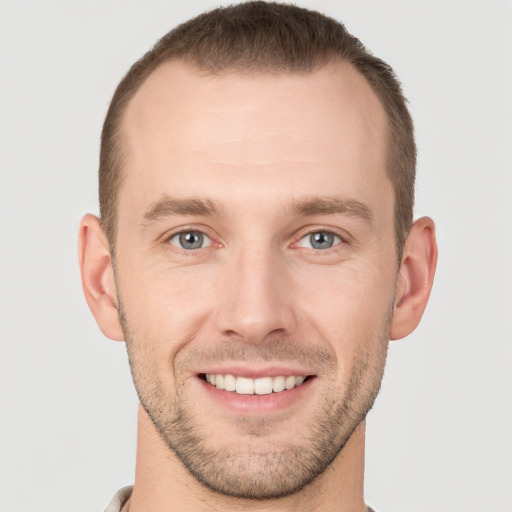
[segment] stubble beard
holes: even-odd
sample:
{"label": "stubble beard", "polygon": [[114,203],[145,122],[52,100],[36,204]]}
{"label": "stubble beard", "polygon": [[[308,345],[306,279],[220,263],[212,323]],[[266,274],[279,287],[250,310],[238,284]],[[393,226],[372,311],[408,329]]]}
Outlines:
{"label": "stubble beard", "polygon": [[[343,392],[337,397],[338,388],[325,386],[313,413],[304,428],[306,434],[298,439],[287,437],[287,444],[276,446],[259,442],[257,446],[267,446],[257,452],[250,443],[256,439],[269,435],[273,428],[264,420],[256,418],[240,421],[237,426],[246,437],[246,452],[234,451],[232,446],[222,448],[208,442],[216,433],[208,429],[207,418],[198,416],[184,394],[183,386],[178,384],[174,398],[170,397],[155,370],[156,362],[148,349],[152,345],[145,339],[139,339],[129,325],[120,304],[119,314],[125,338],[132,375],[140,402],[163,441],[195,478],[199,482],[214,492],[225,496],[256,500],[276,499],[298,492],[320,476],[340,453],[355,430],[371,409],[379,391],[387,353],[390,316],[378,334],[374,333],[368,350],[353,363],[350,379]],[[297,345],[289,340],[275,340],[265,348],[244,345],[240,348],[228,347],[215,353],[209,353],[208,358],[220,360],[228,355],[234,360],[257,360],[254,354],[265,352],[263,359],[278,351],[280,361],[297,359]],[[326,368],[330,367],[332,376],[337,364],[333,355],[319,349],[312,356],[324,360]],[[313,351],[304,350],[308,355]]]}

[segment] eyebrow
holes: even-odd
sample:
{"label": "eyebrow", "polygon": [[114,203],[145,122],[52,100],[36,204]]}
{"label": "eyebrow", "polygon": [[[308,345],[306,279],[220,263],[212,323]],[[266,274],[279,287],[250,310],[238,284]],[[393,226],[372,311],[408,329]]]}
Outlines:
{"label": "eyebrow", "polygon": [[[300,216],[329,215],[341,214],[356,218],[359,218],[373,226],[374,216],[368,205],[356,200],[337,197],[312,197],[308,199],[294,200],[286,206],[284,210]],[[219,209],[211,199],[205,198],[175,198],[166,196],[156,202],[152,203],[144,215],[143,225],[148,225],[162,218],[173,216],[194,216],[211,217],[219,214]]]}
{"label": "eyebrow", "polygon": [[357,200],[334,197],[315,197],[304,200],[300,200],[292,203],[292,213],[305,216],[322,215],[326,215],[341,214],[361,219],[370,224],[374,224],[374,215],[367,205]]}
{"label": "eyebrow", "polygon": [[218,214],[218,210],[212,201],[208,199],[194,198],[189,198],[179,199],[166,196],[162,199],[157,201],[150,206],[144,215],[144,219],[143,224],[149,224],[160,219],[160,218],[178,215],[179,216],[212,216]]}

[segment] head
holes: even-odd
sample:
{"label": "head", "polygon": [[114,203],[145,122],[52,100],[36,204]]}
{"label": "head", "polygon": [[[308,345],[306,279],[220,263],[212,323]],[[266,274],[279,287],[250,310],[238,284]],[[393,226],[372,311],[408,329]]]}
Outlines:
{"label": "head", "polygon": [[381,383],[389,339],[404,337],[417,326],[428,298],[437,256],[432,221],[422,218],[411,226],[415,154],[411,120],[392,69],[374,57],[338,23],[319,14],[291,6],[255,2],[213,11],[175,28],[133,67],[116,90],[103,130],[100,169],[101,220],[86,215],[81,226],[80,256],[85,295],[102,331],[112,339],[126,340],[131,369],[145,417],[170,453],[199,482],[219,494],[265,500],[295,493],[319,478],[339,456],[373,404]]}
{"label": "head", "polygon": [[282,73],[305,74],[314,72],[331,63],[347,62],[362,75],[380,101],[386,115],[386,171],[394,189],[395,234],[398,262],[413,219],[416,149],[412,122],[399,81],[390,66],[370,53],[359,40],[348,32],[342,24],[320,13],[289,5],[258,1],[213,10],[188,21],[168,33],[129,70],[116,89],[103,126],[99,172],[99,189],[101,221],[112,248],[115,249],[118,194],[124,175],[127,152],[123,139],[122,120],[128,104],[150,74],[163,63],[178,60],[185,62],[207,74],[238,73],[248,75],[259,73],[278,74]]}

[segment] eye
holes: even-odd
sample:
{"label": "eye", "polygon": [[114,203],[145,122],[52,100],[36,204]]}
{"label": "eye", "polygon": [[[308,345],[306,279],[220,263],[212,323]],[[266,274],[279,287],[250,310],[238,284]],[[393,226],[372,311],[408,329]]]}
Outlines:
{"label": "eye", "polygon": [[322,250],[328,249],[332,247],[341,243],[342,239],[337,235],[331,232],[327,231],[317,231],[308,234],[300,239],[297,245],[300,247],[313,248],[313,249]]}
{"label": "eye", "polygon": [[169,239],[169,243],[174,246],[187,250],[194,250],[210,246],[212,242],[210,238],[202,232],[193,230],[183,231],[174,235]]}

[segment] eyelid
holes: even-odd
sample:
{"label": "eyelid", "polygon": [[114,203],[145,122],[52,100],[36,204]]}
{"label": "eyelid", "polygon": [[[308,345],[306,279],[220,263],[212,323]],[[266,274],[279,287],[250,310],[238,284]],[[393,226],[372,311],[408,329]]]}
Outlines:
{"label": "eyelid", "polygon": [[[337,235],[333,233],[323,232],[321,233],[329,234],[333,234],[333,242],[332,246],[321,249],[313,247],[309,241],[312,235],[319,232],[313,232],[304,236],[298,241],[297,246],[316,250],[321,250],[323,251],[331,249],[337,246],[342,243],[342,239]],[[306,243],[302,244],[303,240]]]}
{"label": "eyelid", "polygon": [[177,232],[170,236],[167,240],[169,244],[182,250],[187,250],[186,248],[181,246],[179,242],[175,243],[172,242],[173,239],[179,239],[180,236],[185,233],[196,233],[202,235],[203,239],[203,242],[206,242],[206,245],[201,245],[203,246],[193,249],[189,250],[197,250],[206,248],[212,245],[212,239],[207,235],[203,232],[198,230],[182,230],[184,231]]}
{"label": "eyelid", "polygon": [[[309,227],[301,230],[300,235],[296,238],[296,242],[293,243],[293,246],[301,248],[311,249],[323,252],[336,247],[340,245],[350,243],[350,236],[344,232],[342,233],[338,230],[331,227],[318,227]],[[335,238],[335,243],[331,247],[324,249],[316,249],[312,247],[308,247],[303,245],[299,245],[301,241],[316,233],[324,233],[333,235]]]}
{"label": "eyelid", "polygon": [[195,250],[205,249],[215,244],[219,246],[222,244],[216,241],[217,237],[212,234],[212,230],[202,225],[185,225],[183,226],[176,227],[168,231],[159,237],[160,242],[164,243],[166,245],[170,245],[176,249],[188,252],[193,252],[190,250],[185,249],[178,244],[171,244],[171,240],[181,234],[189,232],[194,232],[202,234],[205,239],[208,239],[209,243],[208,245]]}

